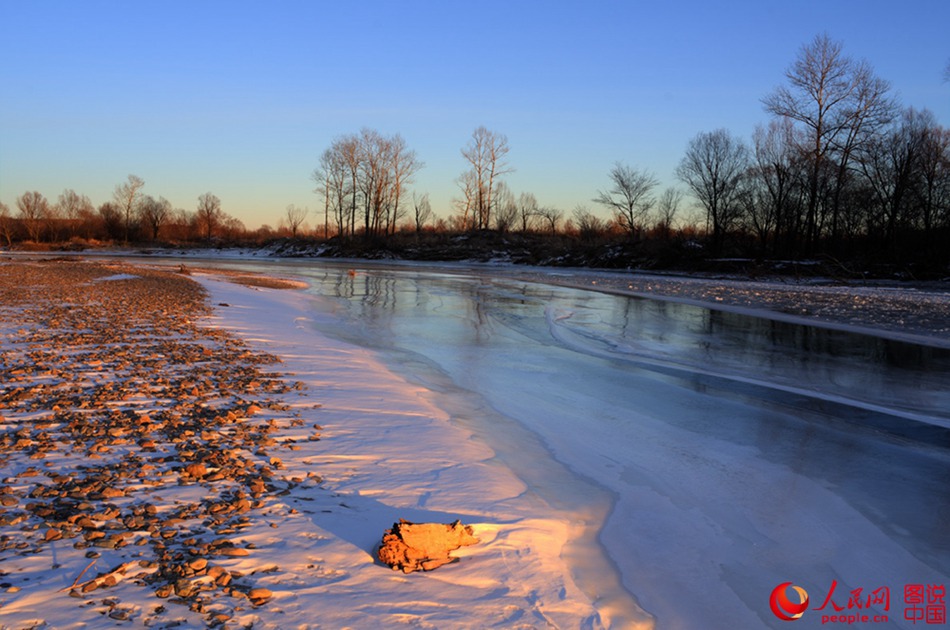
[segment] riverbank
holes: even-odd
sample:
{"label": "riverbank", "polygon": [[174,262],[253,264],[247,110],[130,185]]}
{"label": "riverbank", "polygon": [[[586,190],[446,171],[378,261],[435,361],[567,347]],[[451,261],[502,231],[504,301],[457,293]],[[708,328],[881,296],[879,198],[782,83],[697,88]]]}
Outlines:
{"label": "riverbank", "polygon": [[[369,352],[328,339],[313,329],[303,294],[139,265],[74,261],[3,263],[0,278],[1,381],[0,408],[0,626],[7,628],[122,625],[284,628],[417,625],[444,628],[479,625],[511,627],[629,627],[651,623],[629,598],[610,596],[599,602],[578,587],[560,554],[580,517],[549,507],[429,400],[425,391],[387,370]],[[481,543],[457,552],[460,562],[427,574],[396,574],[374,560],[373,550],[384,530],[400,518],[420,522],[461,520],[473,527]]]}

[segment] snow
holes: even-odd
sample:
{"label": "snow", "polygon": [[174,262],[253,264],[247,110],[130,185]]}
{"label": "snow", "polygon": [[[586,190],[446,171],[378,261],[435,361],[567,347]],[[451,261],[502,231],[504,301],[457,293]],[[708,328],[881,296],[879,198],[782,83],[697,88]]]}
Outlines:
{"label": "snow", "polygon": [[113,281],[130,280],[139,277],[132,274],[122,273],[106,276],[95,279],[94,282],[106,282]]}

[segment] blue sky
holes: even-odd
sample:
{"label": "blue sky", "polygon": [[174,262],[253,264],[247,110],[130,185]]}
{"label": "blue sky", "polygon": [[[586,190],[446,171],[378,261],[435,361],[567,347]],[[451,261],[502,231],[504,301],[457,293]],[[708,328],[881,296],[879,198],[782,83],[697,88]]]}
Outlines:
{"label": "blue sky", "polygon": [[146,181],[144,193],[168,198],[174,206],[194,210],[200,194],[209,191],[221,198],[223,209],[253,229],[264,223],[276,225],[288,204],[318,208],[309,176],[333,138],[369,127],[386,134],[400,133],[426,164],[412,188],[430,194],[435,212],[446,217],[458,192],[453,180],[466,168],[459,152],[479,124],[508,136],[510,147],[508,186],[568,212],[608,186],[607,173],[616,160],[653,171],[665,186],[677,183],[672,175],[690,137],[722,127],[747,140],[756,124],[768,122],[760,100],[779,85],[801,46],[823,31],[844,44],[847,55],[868,60],[882,78],[889,80],[904,105],[931,109],[941,124],[950,127],[950,84],[942,81],[950,55],[950,3],[946,0],[876,0],[579,2],[455,1],[272,2],[206,1],[71,2],[0,0],[0,200],[14,210],[17,195],[36,189],[53,201],[67,187],[89,196],[96,205],[110,199],[113,188],[134,173]]}

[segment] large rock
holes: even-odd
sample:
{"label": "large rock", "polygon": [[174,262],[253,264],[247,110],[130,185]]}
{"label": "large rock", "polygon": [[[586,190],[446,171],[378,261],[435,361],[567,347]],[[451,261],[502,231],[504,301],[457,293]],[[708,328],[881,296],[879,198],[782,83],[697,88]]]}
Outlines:
{"label": "large rock", "polygon": [[450,557],[450,552],[461,547],[478,543],[471,527],[464,525],[459,521],[450,524],[432,523],[413,523],[400,519],[399,523],[394,523],[393,528],[385,531],[377,554],[380,561],[396,570],[401,570],[405,573],[421,570],[428,571],[459,559]]}

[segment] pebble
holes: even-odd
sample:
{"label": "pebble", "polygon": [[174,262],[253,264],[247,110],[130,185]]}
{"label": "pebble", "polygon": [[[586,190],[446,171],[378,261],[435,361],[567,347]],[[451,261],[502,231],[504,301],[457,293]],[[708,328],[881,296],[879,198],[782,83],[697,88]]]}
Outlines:
{"label": "pebble", "polygon": [[208,564],[207,559],[203,558],[196,558],[188,562],[188,567],[194,571],[200,571],[206,568]]}
{"label": "pebble", "polygon": [[[210,311],[203,288],[180,274],[113,263],[70,262],[10,263],[0,275],[0,328],[17,331],[0,340],[0,399],[0,461],[9,472],[0,491],[0,548],[23,554],[47,554],[46,545],[65,538],[94,561],[102,548],[111,562],[133,562],[140,574],[133,583],[148,584],[159,598],[177,597],[199,610],[208,604],[200,594],[208,589],[240,593],[257,606],[273,597],[270,590],[243,583],[251,578],[210,563],[208,557],[247,557],[250,545],[223,537],[238,533],[284,487],[273,474],[286,465],[269,451],[289,446],[276,440],[290,408],[279,396],[300,387],[260,367],[278,361],[277,357],[253,350],[224,330],[201,327],[197,322]],[[114,585],[118,580],[107,568],[89,570],[69,593],[73,598]],[[152,492],[180,484],[201,483],[204,496],[192,502],[164,502]],[[136,278],[120,283],[93,283],[94,278],[134,271]],[[114,601],[108,617],[120,621],[132,617]],[[33,419],[28,427],[17,424],[26,413]],[[214,620],[223,624],[231,615],[220,613]]]}
{"label": "pebble", "polygon": [[260,587],[256,588],[252,588],[248,593],[248,597],[255,606],[261,605],[269,600],[273,595],[272,591],[266,588]]}

